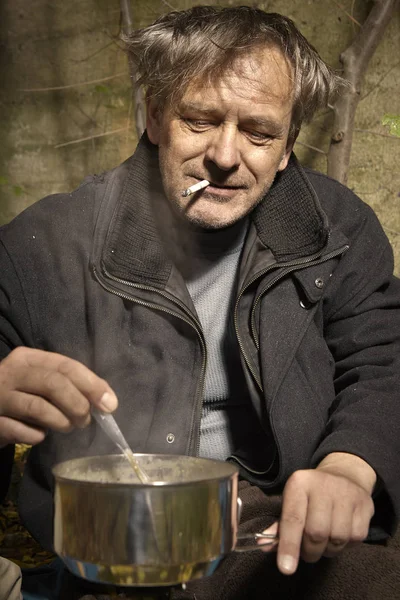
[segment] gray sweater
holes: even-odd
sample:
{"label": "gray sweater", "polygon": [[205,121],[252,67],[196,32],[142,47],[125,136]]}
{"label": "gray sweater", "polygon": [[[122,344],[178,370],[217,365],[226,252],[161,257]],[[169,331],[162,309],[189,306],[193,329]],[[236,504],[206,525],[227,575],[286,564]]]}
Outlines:
{"label": "gray sweater", "polygon": [[255,417],[247,391],[240,359],[240,352],[234,328],[233,313],[236,294],[238,265],[247,229],[247,220],[230,228],[218,231],[193,233],[195,239],[191,251],[192,264],[197,265],[186,278],[186,284],[194,304],[205,335],[207,351],[207,363],[204,390],[204,400],[201,424],[200,456],[210,458],[225,460],[241,442],[251,430]]}

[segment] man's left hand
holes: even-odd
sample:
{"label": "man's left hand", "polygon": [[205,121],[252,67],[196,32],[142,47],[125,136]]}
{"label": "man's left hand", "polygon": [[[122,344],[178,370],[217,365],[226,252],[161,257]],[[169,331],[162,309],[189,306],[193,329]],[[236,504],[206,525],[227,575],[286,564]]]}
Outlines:
{"label": "man's left hand", "polygon": [[277,562],[279,570],[284,574],[292,574],[296,571],[300,556],[307,562],[313,563],[319,560],[322,556],[333,557],[350,544],[361,542],[367,537],[370,521],[374,512],[374,506],[371,495],[376,481],[375,471],[363,460],[357,456],[345,453],[335,453],[328,455],[315,469],[295,471],[289,478],[284,489],[282,511],[279,523],[274,523],[265,533],[278,533],[280,539],[275,546],[277,550]]}

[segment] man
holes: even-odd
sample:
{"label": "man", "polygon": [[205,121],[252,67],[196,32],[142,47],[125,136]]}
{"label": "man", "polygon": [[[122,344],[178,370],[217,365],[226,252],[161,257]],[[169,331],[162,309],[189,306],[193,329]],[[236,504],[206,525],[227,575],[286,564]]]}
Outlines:
{"label": "man", "polygon": [[[147,90],[147,130],[133,157],[112,172],[86,180],[73,194],[47,197],[1,230],[0,281],[0,432],[4,469],[9,465],[15,441],[33,445],[22,487],[20,510],[26,526],[45,547],[51,547],[52,465],[67,458],[114,451],[89,416],[92,405],[114,414],[135,451],[190,454],[232,461],[240,466],[245,501],[283,492],[281,516],[267,530],[280,535],[276,545],[278,570],[287,575],[295,573],[301,556],[307,564],[339,554],[345,547],[365,539],[370,529],[382,539],[394,531],[400,503],[397,389],[399,383],[400,287],[392,272],[392,250],[373,212],[342,185],[300,167],[291,151],[301,125],[328,101],[340,82],[287,18],[246,7],[221,9],[202,7],[169,14],[127,39],[127,50]],[[206,187],[188,196],[182,192],[204,179]]]}

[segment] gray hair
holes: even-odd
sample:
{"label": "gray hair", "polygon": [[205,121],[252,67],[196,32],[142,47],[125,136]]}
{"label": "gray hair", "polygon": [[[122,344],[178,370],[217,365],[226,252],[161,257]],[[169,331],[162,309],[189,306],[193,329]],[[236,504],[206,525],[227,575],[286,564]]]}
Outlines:
{"label": "gray hair", "polygon": [[211,83],[217,81],[227,70],[231,69],[238,58],[260,48],[277,47],[291,64],[293,73],[293,109],[291,129],[292,134],[299,130],[302,122],[311,120],[316,110],[325,107],[344,82],[320,57],[316,50],[304,37],[289,18],[276,13],[267,13],[259,9],[246,6],[220,8],[209,6],[199,6],[183,11],[174,11],[158,19],[154,23],[123,38],[132,68],[132,72],[136,74],[137,84],[145,87],[149,96],[158,100],[162,106],[180,100],[188,86],[195,79],[204,80]]}

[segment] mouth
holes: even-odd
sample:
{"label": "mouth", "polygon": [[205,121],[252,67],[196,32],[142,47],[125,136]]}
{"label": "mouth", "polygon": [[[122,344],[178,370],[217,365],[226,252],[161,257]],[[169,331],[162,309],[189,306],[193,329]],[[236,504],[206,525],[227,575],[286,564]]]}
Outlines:
{"label": "mouth", "polygon": [[238,186],[218,184],[210,181],[210,185],[203,191],[204,195],[213,196],[219,199],[224,198],[229,199],[235,195],[238,191],[244,189],[243,186]]}
{"label": "mouth", "polygon": [[241,186],[229,185],[223,184],[219,184],[212,182],[210,182],[210,186],[208,187],[213,187],[217,189],[234,189],[232,190],[240,189],[243,187]]}
{"label": "mouth", "polygon": [[[235,185],[215,182],[208,178],[207,178],[211,183],[201,192],[202,196],[207,195],[230,197],[234,195],[237,191],[245,189],[245,186],[241,185]],[[204,178],[195,177],[196,181],[200,181]]]}

